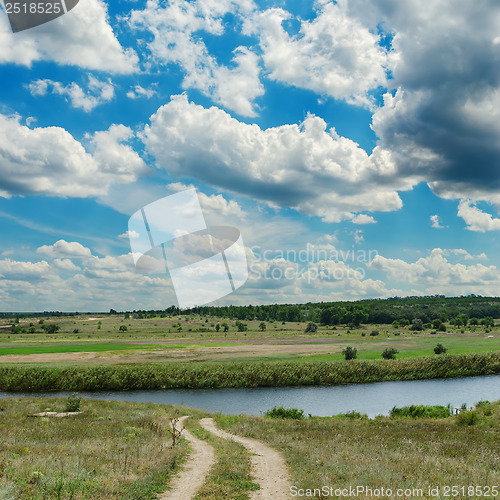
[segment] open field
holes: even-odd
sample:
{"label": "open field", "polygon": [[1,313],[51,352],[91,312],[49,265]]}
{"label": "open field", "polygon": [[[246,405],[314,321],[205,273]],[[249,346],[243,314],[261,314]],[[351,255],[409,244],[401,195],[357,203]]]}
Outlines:
{"label": "open field", "polygon": [[[28,363],[33,365],[98,364],[138,364],[186,362],[190,361],[207,362],[256,360],[342,360],[342,350],[349,345],[358,349],[358,359],[377,359],[386,347],[396,347],[400,358],[431,355],[437,343],[442,343],[452,354],[500,351],[500,329],[497,325],[491,329],[481,326],[454,327],[448,325],[447,333],[437,332],[429,329],[419,332],[411,331],[408,326],[395,328],[391,325],[364,325],[354,328],[343,326],[332,327],[320,326],[315,333],[305,333],[306,322],[264,322],[265,330],[260,329],[260,321],[246,321],[246,331],[238,331],[236,321],[194,315],[147,319],[125,319],[123,315],[104,315],[49,318],[43,320],[46,325],[57,324],[59,331],[51,334],[43,332],[37,319],[23,319],[18,326],[27,331],[31,325],[35,333],[11,333],[11,325],[4,320],[0,325],[0,364]],[[223,323],[227,323],[229,331],[223,332]],[[127,327],[126,331],[119,332],[120,327]],[[380,332],[375,336],[369,335],[374,331]],[[218,324],[221,331],[215,331]]]}
{"label": "open field", "polygon": [[[185,442],[172,449],[165,425],[167,416],[191,415],[184,425],[198,437],[208,441],[215,449],[216,461],[197,496],[197,500],[245,500],[258,486],[253,482],[249,468],[250,454],[238,444],[215,437],[200,428],[199,419],[211,415],[221,428],[235,435],[256,439],[281,452],[291,473],[292,484],[296,489],[345,488],[358,485],[370,488],[423,489],[422,498],[429,498],[428,488],[440,487],[440,498],[446,498],[443,488],[449,484],[463,488],[453,498],[470,498],[468,487],[480,487],[484,497],[495,498],[500,479],[500,403],[481,403],[475,410],[444,418],[378,417],[372,420],[356,414],[322,418],[318,417],[295,420],[279,418],[215,415],[196,410],[151,404],[82,400],[82,414],[66,418],[27,418],[29,414],[47,409],[64,410],[65,399],[0,399],[2,446],[0,450],[0,494],[2,498],[35,499],[152,499],[167,488],[174,469],[181,465],[188,449]],[[333,498],[318,492],[313,498]],[[359,494],[357,498],[370,498],[370,495]],[[411,498],[404,494],[398,498]]]}

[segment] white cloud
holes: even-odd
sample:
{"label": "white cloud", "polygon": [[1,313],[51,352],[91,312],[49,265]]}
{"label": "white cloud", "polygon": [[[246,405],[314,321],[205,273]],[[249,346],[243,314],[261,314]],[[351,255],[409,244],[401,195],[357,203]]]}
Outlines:
{"label": "white cloud", "polygon": [[371,270],[383,271],[387,273],[389,278],[398,282],[403,282],[419,286],[427,286],[427,290],[437,290],[441,285],[444,290],[454,290],[451,294],[458,295],[469,289],[469,293],[478,293],[478,290],[490,290],[490,294],[497,295],[498,291],[493,294],[494,287],[498,287],[500,283],[500,271],[494,266],[486,266],[479,264],[467,266],[460,263],[453,264],[448,261],[445,256],[448,251],[436,248],[431,251],[429,256],[421,258],[412,264],[400,259],[389,259],[377,254],[368,266]]}
{"label": "white cloud", "polygon": [[192,177],[222,189],[234,191],[279,206],[290,206],[303,213],[318,216],[329,223],[353,219],[359,211],[390,211],[400,209],[403,204],[396,190],[411,188],[411,178],[394,185],[392,177],[394,169],[390,154],[377,147],[370,156],[354,142],[338,135],[334,129],[327,130],[325,121],[310,114],[301,125],[287,125],[263,130],[255,124],[249,125],[238,121],[217,107],[207,108],[188,102],[186,95],[174,96],[151,117],[151,125],[145,127],[143,138],[148,150],[154,157],[159,167],[164,168],[172,175],[187,178]]}
{"label": "white cloud", "polygon": [[150,98],[157,94],[156,90],[152,88],[145,88],[140,85],[135,85],[134,87],[130,89],[127,93],[127,97],[131,99],[144,98]]}
{"label": "white cloud", "polygon": [[149,0],[145,9],[132,11],[130,18],[130,26],[134,29],[145,29],[150,31],[154,39],[147,45],[155,61],[165,65],[178,64],[185,73],[183,88],[187,89],[192,88],[197,89],[218,103],[245,116],[256,116],[253,101],[265,92],[259,78],[260,72],[258,56],[245,46],[236,47],[233,51],[233,58],[229,66],[220,65],[214,56],[210,54],[205,44],[196,33],[205,32],[217,37],[224,33],[223,16],[228,13],[248,12],[253,9],[253,1],[237,2],[230,0],[215,2],[208,0],[193,2],[182,0],[174,0],[164,7],[155,0]]}
{"label": "white cloud", "polygon": [[278,8],[267,10],[256,15],[245,23],[245,32],[259,34],[264,63],[269,72],[269,78],[288,84],[307,89],[355,104],[369,106],[373,104],[367,92],[380,86],[385,87],[387,80],[386,73],[395,54],[390,54],[379,45],[379,37],[371,32],[358,20],[349,16],[344,2],[322,2],[316,18],[311,21],[302,20],[299,33],[291,37],[284,28],[283,23],[292,17],[290,13]]}
{"label": "white cloud", "polygon": [[81,268],[75,265],[72,260],[66,259],[62,259],[56,258],[58,259],[54,259],[54,265],[59,269],[66,271],[71,271],[76,272],[81,271]]}
{"label": "white cloud", "polygon": [[83,197],[105,195],[112,183],[127,183],[135,181],[138,175],[146,170],[144,162],[126,142],[134,136],[131,129],[122,125],[113,125],[106,131],[100,131],[89,137],[91,152],[86,151],[82,144],[64,129],[59,127],[31,128],[21,125],[19,116],[6,116],[0,114],[0,196],[6,197],[21,194],[42,194],[56,196],[64,196]]}
{"label": "white cloud", "polygon": [[467,224],[466,229],[477,232],[494,231],[500,230],[500,218],[494,218],[489,214],[482,211],[470,200],[461,200],[458,207],[458,216],[462,218],[465,222]]}
{"label": "white cloud", "polygon": [[358,225],[365,224],[373,224],[378,222],[373,218],[373,217],[366,214],[359,214],[354,217],[353,216],[352,222],[355,224],[360,224]]}
{"label": "white cloud", "polygon": [[10,259],[0,260],[0,276],[5,280],[20,281],[27,280],[25,281],[36,282],[49,278],[52,273],[49,264],[45,261],[35,262],[37,263],[14,261]]}
{"label": "white cloud", "polygon": [[74,108],[80,108],[87,112],[104,103],[109,102],[114,98],[114,87],[111,80],[101,81],[89,74],[88,81],[87,90],[82,89],[78,84],[74,82],[66,86],[59,82],[48,79],[41,79],[31,82],[28,87],[32,95],[45,95],[50,93],[68,97],[71,103]]}
{"label": "white cloud", "polygon": [[130,73],[136,70],[138,59],[134,51],[130,49],[123,49],[113,32],[109,23],[106,4],[101,0],[88,0],[80,3],[73,9],[63,16],[39,27],[13,34],[8,25],[7,15],[0,16],[0,63],[11,63],[28,66],[37,61],[52,61],[64,65],[72,65],[95,70],[100,70],[113,73]]}
{"label": "white cloud", "polygon": [[137,238],[140,236],[137,232],[133,230],[131,231],[128,230],[118,236],[118,238],[126,239],[133,238]]}
{"label": "white cloud", "polygon": [[54,258],[87,258],[91,256],[91,252],[89,248],[85,247],[77,242],[68,242],[64,240],[60,240],[52,245],[43,245],[37,249],[37,254],[45,255]]}
{"label": "white cloud", "polygon": [[437,215],[431,215],[430,218],[431,223],[433,228],[443,228],[443,227],[440,223],[439,215],[435,214]]}

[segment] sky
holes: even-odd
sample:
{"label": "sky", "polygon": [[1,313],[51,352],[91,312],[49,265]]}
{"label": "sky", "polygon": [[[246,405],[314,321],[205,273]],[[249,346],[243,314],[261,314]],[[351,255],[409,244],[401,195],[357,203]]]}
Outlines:
{"label": "sky", "polygon": [[69,13],[33,29],[12,33],[5,10],[0,11],[0,311],[89,311],[161,309],[178,304],[169,272],[148,274],[136,268],[130,245],[129,218],[149,203],[195,187],[207,226],[228,225],[240,230],[248,263],[248,281],[213,304],[297,303],[437,294],[499,296],[500,281],[500,1],[436,0],[424,5],[418,0],[315,0],[222,0],[120,1],[82,0]]}

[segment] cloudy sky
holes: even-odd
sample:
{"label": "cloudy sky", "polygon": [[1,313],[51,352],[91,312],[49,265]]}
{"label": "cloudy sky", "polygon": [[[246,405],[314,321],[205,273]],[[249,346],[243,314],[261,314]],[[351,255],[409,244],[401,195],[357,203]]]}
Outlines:
{"label": "cloudy sky", "polygon": [[12,34],[5,11],[0,11],[0,308],[4,311],[49,310],[86,311],[167,307],[177,303],[169,274],[144,274],[135,268],[127,233],[129,217],[148,203],[196,186],[207,225],[232,225],[241,231],[249,263],[248,283],[215,304],[285,303],[430,294],[461,295],[500,295],[500,1],[438,0],[423,5],[420,0],[315,0],[220,0],[120,1],[82,0],[68,14],[36,28]]}

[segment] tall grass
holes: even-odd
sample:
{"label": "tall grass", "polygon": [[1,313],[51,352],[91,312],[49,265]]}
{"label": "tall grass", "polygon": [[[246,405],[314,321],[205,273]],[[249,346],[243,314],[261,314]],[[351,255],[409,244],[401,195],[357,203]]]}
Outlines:
{"label": "tall grass", "polygon": [[500,353],[475,353],[467,354],[385,360],[256,362],[249,361],[221,363],[118,366],[78,367],[69,368],[8,366],[0,367],[0,390],[25,392],[66,390],[72,391],[127,390],[185,388],[210,388],[313,385],[333,385],[387,381],[461,377],[496,374],[500,373]]}

